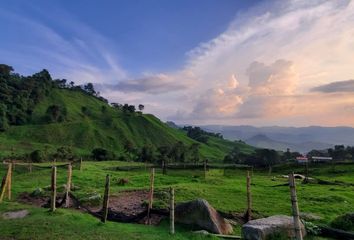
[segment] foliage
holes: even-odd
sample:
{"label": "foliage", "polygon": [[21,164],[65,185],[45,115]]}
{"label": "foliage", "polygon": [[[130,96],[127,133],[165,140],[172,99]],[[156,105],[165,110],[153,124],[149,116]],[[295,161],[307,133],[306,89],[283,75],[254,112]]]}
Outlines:
{"label": "foliage", "polygon": [[347,231],[354,231],[354,212],[352,212],[340,216],[336,218],[332,221],[331,226],[335,228],[340,229]]}
{"label": "foliage", "polygon": [[134,113],[135,111],[136,110],[134,105],[124,104],[122,107],[122,111],[125,113]]}
{"label": "foliage", "polygon": [[44,160],[44,155],[42,151],[40,150],[34,150],[34,151],[30,153],[30,157],[31,161],[36,163],[43,162]]}
{"label": "foliage", "polygon": [[139,153],[138,160],[142,162],[149,163],[155,162],[154,161],[154,150],[152,146],[150,145],[144,145]]}
{"label": "foliage", "polygon": [[247,160],[248,155],[243,153],[239,148],[240,147],[235,146],[231,152],[227,155],[224,158],[224,163],[228,163],[241,164],[245,163],[246,158]]}
{"label": "foliage", "polygon": [[301,156],[303,155],[298,152],[291,152],[289,148],[288,147],[286,152],[284,152],[284,153],[281,157],[281,159],[283,162],[294,161],[296,160],[296,158]]}
{"label": "foliage", "polygon": [[139,104],[138,107],[139,111],[143,111],[145,107],[143,104]]}
{"label": "foliage", "polygon": [[250,156],[246,158],[245,163],[249,165],[261,167],[272,166],[280,162],[280,157],[279,153],[275,150],[271,149],[256,149],[255,153]]}
{"label": "foliage", "polygon": [[108,160],[113,158],[114,157],[112,153],[111,153],[107,150],[103,148],[96,148],[92,150],[92,155],[93,159],[100,161]]}
{"label": "foliage", "polygon": [[183,130],[187,132],[187,136],[195,140],[203,143],[207,143],[208,141],[209,136],[213,136],[214,137],[223,139],[223,136],[219,133],[213,133],[202,130],[200,127],[184,126],[186,127],[183,127]]}
{"label": "foliage", "polygon": [[13,71],[14,71],[13,67],[5,64],[0,64],[0,74],[4,75],[8,75]]}
{"label": "foliage", "polygon": [[62,146],[57,149],[55,154],[54,155],[55,158],[62,160],[73,160],[74,156],[73,155],[72,148],[68,146]]}
{"label": "foliage", "polygon": [[5,104],[0,104],[0,131],[4,131],[9,128],[8,121],[6,115],[6,110],[7,108]]}
{"label": "foliage", "polygon": [[62,106],[56,105],[52,105],[47,108],[45,119],[46,117],[47,122],[52,123],[58,122],[62,122],[65,121],[67,114],[66,108]]}
{"label": "foliage", "polygon": [[321,228],[315,224],[314,223],[302,220],[303,223],[305,227],[307,234],[314,235],[319,235],[321,232]]}
{"label": "foliage", "polygon": [[20,76],[17,74],[10,74],[9,70],[13,68],[7,68],[2,65],[2,70],[0,70],[6,74],[0,74],[0,102],[2,103],[0,107],[0,128],[2,131],[6,130],[8,125],[22,125],[30,122],[32,113],[37,103],[49,94],[52,87],[52,80],[48,71],[44,70],[31,76],[26,77]]}

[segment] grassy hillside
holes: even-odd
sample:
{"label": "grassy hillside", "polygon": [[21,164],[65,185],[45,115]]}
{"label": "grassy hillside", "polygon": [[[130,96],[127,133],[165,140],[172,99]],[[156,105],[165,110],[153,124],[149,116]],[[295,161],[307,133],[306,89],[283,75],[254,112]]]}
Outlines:
{"label": "grassy hillside", "polygon": [[[163,145],[173,144],[180,141],[187,145],[197,142],[186,136],[185,132],[170,127],[151,114],[131,113],[125,113],[111,107],[106,103],[82,92],[66,89],[60,89],[54,88],[47,97],[42,100],[35,106],[30,124],[19,126],[12,126],[3,133],[0,133],[0,148],[2,156],[7,156],[11,154],[11,150],[13,147],[15,156],[31,152],[35,149],[40,149],[44,151],[52,152],[61,146],[71,146],[76,154],[88,155],[95,147],[101,147],[109,150],[119,155],[123,150],[124,145],[128,140],[138,147],[148,144],[156,148]],[[215,161],[220,160],[233,148],[236,146],[246,153],[251,153],[254,149],[246,144],[210,137],[207,144],[200,143],[200,150],[201,156]],[[45,117],[48,107],[55,104],[65,107],[67,113],[65,122],[47,124]]]}

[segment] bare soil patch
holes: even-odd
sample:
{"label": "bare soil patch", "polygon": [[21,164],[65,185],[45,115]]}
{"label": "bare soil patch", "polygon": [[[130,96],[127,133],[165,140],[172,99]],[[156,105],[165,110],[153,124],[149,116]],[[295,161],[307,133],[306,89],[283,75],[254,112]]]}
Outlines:
{"label": "bare soil patch", "polygon": [[45,196],[40,196],[42,197],[36,196],[31,196],[31,194],[26,192],[19,194],[18,201],[21,203],[33,205],[40,207],[45,207],[45,206],[50,200],[50,198]]}
{"label": "bare soil patch", "polygon": [[[145,190],[132,190],[128,191],[120,192],[114,195],[111,195],[109,199],[108,209],[108,215],[107,219],[111,221],[124,222],[133,222],[141,224],[147,224],[147,201],[149,192]],[[161,211],[152,209],[150,217],[150,224],[154,225],[158,225],[165,216],[166,214],[163,210]],[[96,206],[94,207],[90,206],[84,206],[84,208],[94,215],[99,216],[102,214],[102,206]]]}

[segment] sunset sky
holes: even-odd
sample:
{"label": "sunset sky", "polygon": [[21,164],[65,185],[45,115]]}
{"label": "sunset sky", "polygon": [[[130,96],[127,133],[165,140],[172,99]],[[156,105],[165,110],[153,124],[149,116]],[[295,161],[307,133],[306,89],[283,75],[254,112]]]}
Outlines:
{"label": "sunset sky", "polygon": [[81,84],[91,81],[110,102],[144,104],[146,112],[155,114],[163,120],[171,120],[177,123],[238,125],[243,124],[261,126],[275,125],[284,126],[307,126],[311,125],[332,126],[354,126],[354,1],[345,0],[331,1],[301,0],[285,1],[183,0],[162,0],[140,1],[136,0],[108,1],[44,1],[4,0],[0,6],[0,62],[13,66],[17,72],[27,76],[44,68],[49,70],[53,78],[65,78]]}

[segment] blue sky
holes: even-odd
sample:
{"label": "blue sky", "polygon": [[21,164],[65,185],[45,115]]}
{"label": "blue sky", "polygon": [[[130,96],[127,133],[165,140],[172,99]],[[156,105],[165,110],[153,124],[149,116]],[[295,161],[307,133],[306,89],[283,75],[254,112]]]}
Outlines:
{"label": "blue sky", "polygon": [[[250,7],[255,1],[213,0],[198,0],[190,1],[184,0],[174,1],[154,0],[150,1],[134,0],[116,1],[112,0],[106,1],[86,1],[82,0],[72,1],[39,1],[4,1],[0,10],[14,16],[3,16],[0,24],[4,37],[1,41],[8,51],[17,51],[18,47],[24,45],[45,47],[45,39],[41,39],[40,33],[31,30],[26,22],[19,22],[13,19],[18,16],[29,19],[50,28],[68,41],[72,41],[76,38],[89,38],[86,33],[80,30],[80,26],[69,26],[72,25],[83,25],[103,36],[111,42],[109,51],[119,59],[119,64],[133,76],[138,76],[142,72],[170,71],[183,66],[186,52],[192,49],[201,42],[207,41],[225,31],[229,23],[235,16],[239,12]],[[16,59],[0,59],[14,65],[17,70],[21,72],[30,73],[27,68],[17,62]],[[53,66],[47,66],[56,74],[60,75]],[[39,68],[48,67],[40,61]],[[100,65],[100,61],[95,64]]]}
{"label": "blue sky", "polygon": [[239,1],[231,0],[168,0],[84,1],[4,0],[0,6],[0,62],[12,65],[18,73],[28,75],[45,68],[49,70],[54,78],[65,78],[80,84],[92,81],[102,94],[112,102],[137,104],[144,103],[145,111],[155,114],[163,120],[172,120],[178,123],[201,124],[235,124],[296,126],[317,125],[331,126],[344,125],[353,125],[354,113],[354,1],[300,0]]}

